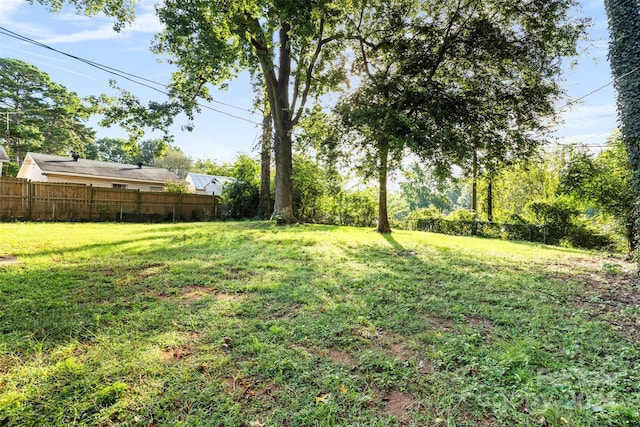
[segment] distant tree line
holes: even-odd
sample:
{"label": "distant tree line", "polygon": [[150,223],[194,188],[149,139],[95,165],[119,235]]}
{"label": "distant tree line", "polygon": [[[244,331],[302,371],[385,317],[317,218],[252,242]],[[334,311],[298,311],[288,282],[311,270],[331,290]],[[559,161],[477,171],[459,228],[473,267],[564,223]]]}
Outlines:
{"label": "distant tree line", "polygon": [[[576,146],[565,146],[551,152],[537,150],[520,161],[503,162],[470,176],[464,169],[445,174],[416,155],[394,166],[400,173],[389,192],[388,215],[390,226],[405,227],[410,221],[436,217],[457,220],[488,220],[497,222],[566,225],[571,224],[593,232],[608,230],[612,235],[625,236],[630,251],[635,248],[636,216],[633,172],[627,160],[629,151],[619,133],[613,133],[607,150],[595,154]],[[135,164],[139,162],[169,169],[183,178],[190,172],[235,177],[235,181],[224,187],[224,218],[235,219],[265,218],[265,211],[261,208],[262,166],[260,159],[241,153],[232,163],[217,163],[209,159],[192,159],[173,144],[161,139],[131,141],[119,138],[93,139],[94,131],[83,124],[91,110],[79,99],[34,67],[19,61],[2,59],[0,63],[3,104],[13,106],[4,112],[21,112],[11,117],[6,147],[13,158],[30,151],[67,155],[73,151],[89,159]],[[301,122],[292,166],[293,212],[296,218],[308,222],[376,227],[379,222],[380,192],[370,169],[363,169],[361,161],[352,168],[353,154],[340,141],[349,132],[339,124],[340,114],[331,114],[321,109],[313,109]],[[269,200],[274,198],[275,175],[269,174]],[[62,109],[64,104],[67,112],[53,121],[49,110]],[[176,185],[171,191],[186,191],[185,186]],[[17,163],[13,163],[12,174],[17,173]],[[377,164],[374,156],[370,161],[373,167]],[[56,130],[57,123],[65,129]]]}

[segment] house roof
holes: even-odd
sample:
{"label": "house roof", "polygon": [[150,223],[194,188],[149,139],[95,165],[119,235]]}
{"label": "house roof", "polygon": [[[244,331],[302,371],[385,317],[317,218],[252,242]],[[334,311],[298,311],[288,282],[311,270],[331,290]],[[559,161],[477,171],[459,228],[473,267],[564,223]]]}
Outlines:
{"label": "house roof", "polygon": [[194,173],[189,173],[188,176],[190,176],[192,181],[194,185],[197,190],[204,190],[207,185],[213,181],[218,181],[221,185],[225,182],[234,180],[234,178],[223,176],[218,176],[202,174]]}
{"label": "house roof", "polygon": [[0,146],[0,162],[9,162],[10,160],[3,146],[1,144]]}
{"label": "house roof", "polygon": [[121,180],[150,182],[161,183],[163,184],[170,180],[176,181],[180,179],[177,175],[165,169],[153,167],[144,166],[140,168],[136,165],[115,163],[84,159],[80,157],[76,162],[72,157],[68,157],[35,153],[28,153],[28,155],[44,173],[49,173],[58,175],[81,176],[89,176],[99,178],[108,178]]}

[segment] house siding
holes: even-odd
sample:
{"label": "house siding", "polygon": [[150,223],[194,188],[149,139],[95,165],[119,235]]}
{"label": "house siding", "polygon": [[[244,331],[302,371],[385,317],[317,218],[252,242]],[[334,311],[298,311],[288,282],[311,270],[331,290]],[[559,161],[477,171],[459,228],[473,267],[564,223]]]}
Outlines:
{"label": "house siding", "polygon": [[22,178],[36,182],[62,183],[91,185],[95,187],[112,188],[123,188],[148,192],[155,192],[164,191],[169,180],[178,179],[176,175],[166,170],[158,168],[142,168],[131,165],[126,165],[88,160],[72,161],[60,156],[52,156],[37,154],[32,157],[32,153],[28,153],[18,174],[18,178]]}
{"label": "house siding", "polygon": [[[126,185],[126,189],[145,191],[157,191],[157,187],[161,186],[161,184],[155,183],[138,183],[126,180],[110,179],[111,178],[105,179],[97,177],[89,177],[91,178],[66,175],[57,175],[49,172],[47,182],[58,183],[69,183],[91,185],[98,187],[113,188],[113,184]],[[166,186],[162,186],[163,190]]]}
{"label": "house siding", "polygon": [[42,175],[42,171],[34,161],[29,157],[27,157],[24,162],[17,176],[18,178],[22,178],[38,182],[49,182],[46,175]]}

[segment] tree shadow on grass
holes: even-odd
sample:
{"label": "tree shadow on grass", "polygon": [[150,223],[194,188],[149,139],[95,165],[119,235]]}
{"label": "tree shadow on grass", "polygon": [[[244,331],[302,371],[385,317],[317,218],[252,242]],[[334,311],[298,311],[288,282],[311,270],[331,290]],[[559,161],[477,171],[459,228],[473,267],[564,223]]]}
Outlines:
{"label": "tree shadow on grass", "polygon": [[[109,384],[117,380],[128,383],[127,398],[133,402],[118,415],[116,408],[109,422],[131,422],[133,414],[149,422],[170,424],[190,418],[199,425],[217,417],[237,426],[268,417],[282,425],[293,416],[285,411],[307,407],[307,422],[338,401],[346,424],[364,424],[366,416],[378,419],[392,413],[400,421],[410,422],[443,409],[477,424],[483,420],[457,412],[464,404],[474,409],[474,400],[457,393],[461,384],[487,401],[494,397],[485,384],[496,384],[507,393],[519,389],[518,379],[509,372],[536,377],[539,367],[547,377],[570,388],[561,374],[573,364],[586,364],[596,358],[597,329],[554,300],[561,284],[541,279],[537,266],[527,273],[506,261],[405,240],[401,233],[374,238],[365,243],[336,241],[328,252],[317,249],[327,237],[295,234],[309,229],[293,227],[275,231],[249,227],[216,235],[198,227],[194,232],[179,226],[175,233],[156,228],[148,240],[128,239],[102,245],[46,250],[45,256],[62,259],[49,265],[16,266],[0,271],[0,304],[8,309],[0,314],[5,352],[29,365],[57,373],[37,382],[27,404],[42,410],[28,419],[32,425],[56,419],[74,420],[73,408],[61,408],[69,397],[85,406],[79,417],[105,409],[94,405],[94,391],[105,387],[88,374],[84,378],[72,364],[87,362],[87,369],[99,370],[101,381]],[[399,412],[389,403],[375,403],[400,391],[417,404]],[[77,253],[94,250],[115,253],[111,259],[89,260]],[[249,385],[238,392],[220,386],[230,378]],[[268,383],[274,397],[249,396],[251,390],[260,390]],[[327,405],[313,401],[324,389],[333,393]],[[324,355],[343,353],[349,366]],[[35,346],[42,341],[45,358],[37,359]],[[615,341],[597,351],[615,354]],[[564,347],[572,350],[577,361],[562,356]],[[59,408],[44,410],[52,405],[46,394],[54,395]],[[85,380],[91,383],[70,388],[68,382]],[[346,394],[337,388],[347,381]],[[486,407],[482,417],[494,416]],[[514,417],[518,409],[507,409]],[[569,325],[581,325],[574,332]]]}

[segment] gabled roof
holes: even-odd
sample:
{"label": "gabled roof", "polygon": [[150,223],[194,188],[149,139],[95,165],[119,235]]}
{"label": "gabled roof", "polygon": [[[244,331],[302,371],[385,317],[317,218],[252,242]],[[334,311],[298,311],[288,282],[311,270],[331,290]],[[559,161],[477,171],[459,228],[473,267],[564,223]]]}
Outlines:
{"label": "gabled roof", "polygon": [[10,162],[10,159],[7,154],[3,146],[1,144],[0,147],[0,162]]}
{"label": "gabled roof", "polygon": [[80,158],[76,161],[71,157],[67,157],[34,153],[28,153],[28,155],[44,173],[49,173],[58,175],[79,176],[87,176],[99,178],[108,178],[122,180],[161,183],[165,183],[170,180],[174,181],[181,180],[177,175],[165,169],[153,167],[144,166],[140,168],[138,165],[124,164],[91,160]]}
{"label": "gabled roof", "polygon": [[214,183],[218,183],[222,184],[228,181],[233,181],[234,178],[223,176],[216,176],[203,174],[193,173],[189,173],[188,176],[190,176],[192,181],[194,185],[197,190],[204,190],[207,185],[213,181]]}

